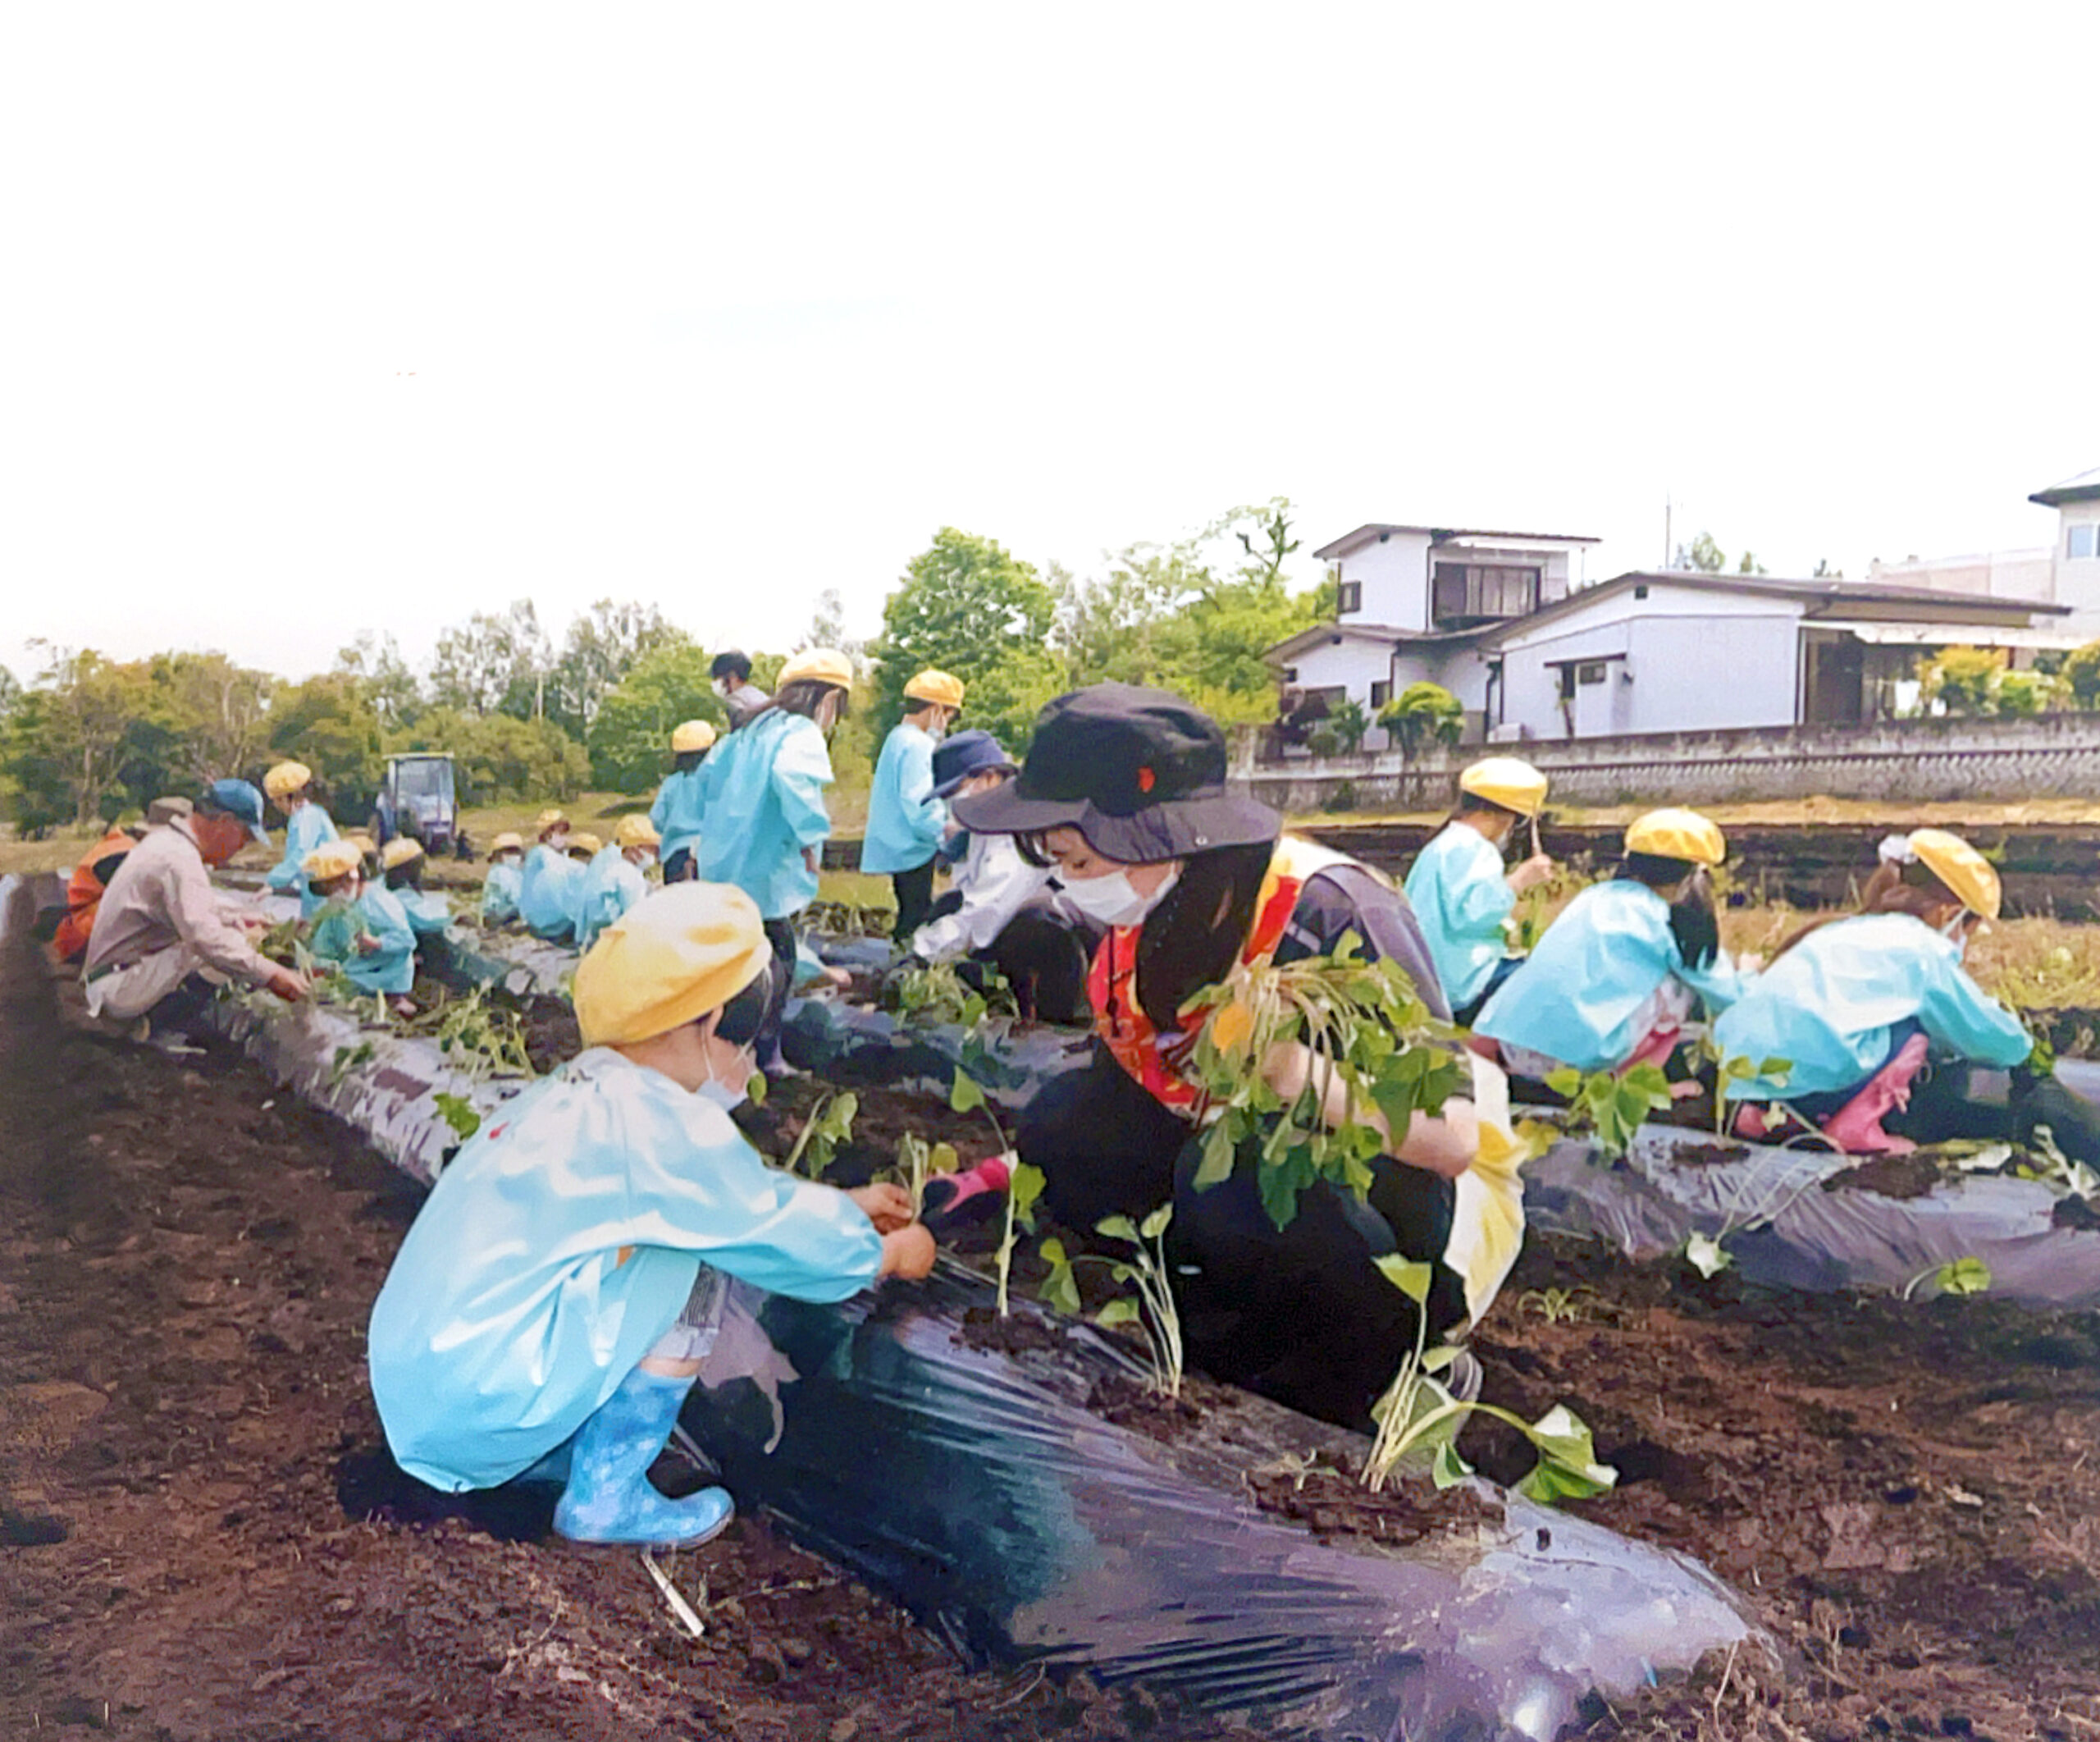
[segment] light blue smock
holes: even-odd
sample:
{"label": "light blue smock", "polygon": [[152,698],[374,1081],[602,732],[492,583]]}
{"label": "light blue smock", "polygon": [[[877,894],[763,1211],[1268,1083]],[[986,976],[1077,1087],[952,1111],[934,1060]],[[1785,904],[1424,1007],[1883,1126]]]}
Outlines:
{"label": "light blue smock", "polygon": [[390,891],[401,904],[410,928],[418,937],[443,934],[451,924],[450,908],[445,898],[435,892],[406,887],[395,888],[390,885]]}
{"label": "light blue smock", "polygon": [[1714,1014],[1724,1010],[1742,994],[1743,980],[1723,950],[1702,971],[1686,964],[1669,925],[1669,905],[1651,889],[1628,879],[1614,879],[1583,889],[1550,926],[1527,958],[1493,994],[1473,1025],[1475,1032],[1536,1052],[1587,1072],[1618,1068],[1646,1036],[1635,1028],[1650,1000],[1668,979],[1675,978],[1698,994]]}
{"label": "light blue smock", "polygon": [[643,871],[626,858],[622,848],[613,844],[602,849],[589,862],[578,887],[576,939],[579,949],[587,950],[602,930],[613,923],[648,894],[649,885]]}
{"label": "light blue smock", "polygon": [[678,850],[696,848],[701,831],[703,776],[711,756],[690,769],[674,772],[664,780],[648,814],[660,837],[659,854],[666,862]]}
{"label": "light blue smock", "polygon": [[481,912],[481,923],[491,926],[506,924],[519,917],[518,902],[522,886],[522,866],[514,864],[498,862],[490,864],[486,877]]}
{"label": "light blue smock", "polygon": [[1478,999],[1508,950],[1504,923],[1513,910],[1516,897],[1508,884],[1501,852],[1475,828],[1456,821],[1440,832],[1422,850],[1408,872],[1404,887],[1451,1008],[1460,1009]]}
{"label": "light blue smock", "polygon": [[820,848],[831,832],[824,793],[833,776],[824,735],[815,722],[800,715],[774,709],[716,743],[703,766],[703,803],[709,826],[695,852],[700,880],[733,885],[751,895],[765,920],[790,918],[815,898],[819,877],[804,861],[805,850]]}
{"label": "light blue smock", "polygon": [[[398,995],[407,993],[413,986],[415,942],[408,917],[396,894],[380,885],[367,885],[355,902],[323,903],[308,944],[317,961],[332,962],[363,992]],[[358,937],[367,933],[377,940],[378,949],[363,953],[355,947]]]}
{"label": "light blue smock", "polygon": [[301,901],[301,920],[311,920],[323,903],[313,894],[301,867],[306,857],[324,843],[338,839],[338,833],[329,815],[316,802],[310,800],[290,814],[286,825],[285,853],[280,862],[266,874],[266,884],[273,892],[297,894]]}
{"label": "light blue smock", "polygon": [[866,874],[887,874],[915,870],[930,861],[943,841],[948,821],[948,805],[934,795],[933,761],[935,738],[917,725],[906,720],[896,727],[885,741],[873,774],[860,867]]}
{"label": "light blue smock", "polygon": [[541,843],[528,850],[523,869],[518,900],[518,913],[534,935],[551,941],[567,941],[573,936],[576,898],[584,866],[563,852]]}
{"label": "light blue smock", "polygon": [[608,1049],[591,1049],[495,1112],[442,1173],[402,1245],[370,1316],[368,1349],[372,1388],[390,1446],[404,1470],[445,1491],[495,1486],[568,1438],[678,1319],[705,1264],[761,1288],[806,1301],[839,1301],[870,1284],[881,1268],[882,1241],[867,1217],[844,1193],[769,1168],[716,1105]]}
{"label": "light blue smock", "polygon": [[1728,1097],[1761,1101],[1842,1090],[1863,1083],[1888,1060],[1894,1026],[1915,1017],[1936,1046],[1975,1063],[2005,1069],[2023,1062],[2032,1049],[2030,1036],[2013,1013],[1985,994],[1965,971],[1958,947],[1918,918],[1903,913],[1841,919],[1810,932],[1756,977],[1715,1025],[1714,1040],[1723,1058],[1785,1058],[1792,1063],[1783,1081],[1756,1078],[1730,1084]]}

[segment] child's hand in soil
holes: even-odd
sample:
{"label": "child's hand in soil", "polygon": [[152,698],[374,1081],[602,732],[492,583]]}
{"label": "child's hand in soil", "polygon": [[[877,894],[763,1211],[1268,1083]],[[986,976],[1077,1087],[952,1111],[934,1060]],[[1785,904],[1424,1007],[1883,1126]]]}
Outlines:
{"label": "child's hand in soil", "polygon": [[911,1225],[915,1218],[911,1196],[901,1185],[883,1181],[850,1191],[847,1195],[862,1209],[880,1233],[887,1235]]}

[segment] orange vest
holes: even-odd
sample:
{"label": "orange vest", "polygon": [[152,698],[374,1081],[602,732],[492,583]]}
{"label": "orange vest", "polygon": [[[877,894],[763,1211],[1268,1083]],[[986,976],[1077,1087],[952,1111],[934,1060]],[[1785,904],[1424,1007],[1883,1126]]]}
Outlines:
{"label": "orange vest", "polygon": [[106,880],[98,871],[103,861],[126,855],[137,843],[126,830],[113,827],[76,866],[69,880],[66,894],[68,911],[54,933],[53,945],[60,961],[71,961],[83,955],[88,946],[98,906],[106,888]]}
{"label": "orange vest", "polygon": [[[1089,1000],[1096,1014],[1095,1031],[1121,1068],[1166,1108],[1194,1117],[1199,1091],[1180,1074],[1179,1064],[1194,1041],[1190,1035],[1160,1036],[1139,1002],[1136,979],[1140,926],[1112,929],[1098,945],[1088,981]],[[1267,960],[1280,944],[1307,880],[1330,866],[1354,862],[1344,856],[1300,839],[1280,837],[1256,899],[1255,915],[1239,959],[1249,966]]]}

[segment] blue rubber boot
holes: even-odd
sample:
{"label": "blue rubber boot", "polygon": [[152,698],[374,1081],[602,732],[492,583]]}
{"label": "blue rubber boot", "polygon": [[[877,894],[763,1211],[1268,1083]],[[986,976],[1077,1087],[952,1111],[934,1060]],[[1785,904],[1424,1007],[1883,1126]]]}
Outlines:
{"label": "blue rubber boot", "polygon": [[648,1481],[647,1471],[669,1439],[694,1378],[652,1374],[637,1367],[579,1429],[570,1443],[571,1468],[567,1485],[555,1510],[555,1531],[571,1540],[590,1543],[678,1546],[701,1543],[718,1535],[734,1515],[730,1497],[721,1488],[707,1488],[679,1501],[666,1497]]}

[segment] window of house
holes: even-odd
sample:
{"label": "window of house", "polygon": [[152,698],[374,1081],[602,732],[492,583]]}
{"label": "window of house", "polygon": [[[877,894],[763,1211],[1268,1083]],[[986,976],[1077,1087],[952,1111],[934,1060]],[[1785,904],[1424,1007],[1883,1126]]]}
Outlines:
{"label": "window of house", "polygon": [[1559,698],[1564,702],[1571,701],[1574,695],[1576,667],[1571,664],[1564,664],[1557,667]]}
{"label": "window of house", "polygon": [[1389,681],[1373,681],[1371,686],[1369,704],[1371,710],[1374,712],[1383,707],[1390,698],[1392,686]]}
{"label": "window of house", "polygon": [[1360,610],[1362,607],[1362,583],[1355,581],[1344,581],[1338,583],[1338,613],[1345,615]]}
{"label": "window of house", "polygon": [[1581,685],[1603,684],[1606,677],[1606,661],[1597,661],[1581,662],[1576,668],[1576,682]]}
{"label": "window of house", "polygon": [[2066,555],[2070,559],[2090,558],[2100,553],[2100,524],[2074,524],[2068,528]]}
{"label": "window of house", "polygon": [[1282,669],[1282,680],[1288,684],[1296,684],[1299,680],[1298,667],[1293,666],[1286,666]]}
{"label": "window of house", "polygon": [[1442,625],[1525,615],[1537,608],[1541,572],[1539,568],[1440,563],[1435,566],[1431,604],[1436,624]]}

